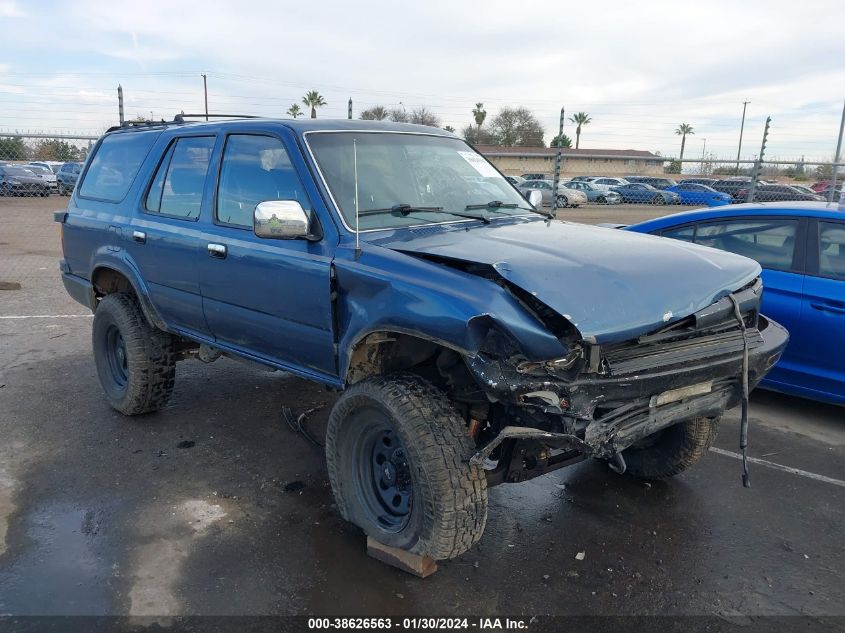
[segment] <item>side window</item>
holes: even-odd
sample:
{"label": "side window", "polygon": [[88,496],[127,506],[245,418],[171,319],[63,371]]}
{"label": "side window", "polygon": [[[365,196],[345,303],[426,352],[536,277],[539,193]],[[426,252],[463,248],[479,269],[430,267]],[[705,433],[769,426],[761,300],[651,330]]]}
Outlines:
{"label": "side window", "polygon": [[310,210],[310,203],[282,142],[274,137],[255,135],[230,135],[227,140],[222,161],[217,200],[216,219],[222,223],[252,228],[254,209],[260,202],[272,200],[297,200],[306,211]]}
{"label": "side window", "polygon": [[694,224],[689,226],[679,227],[666,229],[659,233],[661,236],[693,243],[695,234],[695,228]]}
{"label": "side window", "polygon": [[819,273],[823,276],[841,280],[845,280],[845,223],[819,222]]}
{"label": "side window", "polygon": [[106,137],[101,143],[89,166],[79,189],[79,195],[86,198],[98,199],[110,202],[119,202],[125,197],[150,149],[161,132],[130,131],[132,132],[116,133]]}
{"label": "side window", "polygon": [[796,232],[798,224],[797,220],[787,219],[749,219],[699,225],[694,242],[738,254],[757,260],[763,268],[788,271],[792,268]]}
{"label": "side window", "polygon": [[145,208],[148,212],[186,219],[197,219],[200,215],[204,187],[209,163],[215,140],[215,137],[185,137],[177,140],[170,146],[157,170],[145,202]]}

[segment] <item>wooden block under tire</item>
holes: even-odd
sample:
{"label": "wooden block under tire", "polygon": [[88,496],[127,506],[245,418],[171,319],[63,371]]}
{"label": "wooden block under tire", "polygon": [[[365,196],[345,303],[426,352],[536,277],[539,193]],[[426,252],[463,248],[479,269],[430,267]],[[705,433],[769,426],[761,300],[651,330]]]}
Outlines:
{"label": "wooden block under tire", "polygon": [[438,570],[436,561],[427,555],[423,556],[383,544],[367,536],[367,554],[375,559],[421,578],[428,577]]}

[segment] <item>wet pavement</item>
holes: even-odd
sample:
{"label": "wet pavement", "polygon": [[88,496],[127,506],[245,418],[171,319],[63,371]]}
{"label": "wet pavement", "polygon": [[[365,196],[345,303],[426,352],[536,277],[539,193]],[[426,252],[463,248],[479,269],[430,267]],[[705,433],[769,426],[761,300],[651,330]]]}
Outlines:
{"label": "wet pavement", "polygon": [[[176,390],[169,406],[158,414],[128,419],[111,410],[102,397],[90,351],[90,317],[66,296],[54,270],[59,242],[48,213],[59,201],[0,200],[0,213],[11,219],[0,227],[0,280],[22,282],[22,291],[0,291],[0,317],[66,315],[62,318],[0,319],[0,614],[31,615],[425,615],[707,615],[725,618],[772,615],[845,616],[845,409],[763,392],[753,394],[751,414],[751,456],[793,469],[789,472],[763,464],[751,465],[752,489],[741,488],[739,462],[729,454],[712,452],[694,469],[670,481],[646,483],[611,473],[603,463],[586,462],[526,483],[500,486],[490,491],[490,516],[480,544],[423,581],[367,558],[363,533],[340,520],[333,507],[322,452],[286,426],[280,410],[287,405],[296,413],[315,408],[306,423],[319,438],[335,395],[312,383],[223,358],[210,366],[193,361],[178,365]],[[737,413],[728,413],[716,446],[734,454],[738,440]]]}

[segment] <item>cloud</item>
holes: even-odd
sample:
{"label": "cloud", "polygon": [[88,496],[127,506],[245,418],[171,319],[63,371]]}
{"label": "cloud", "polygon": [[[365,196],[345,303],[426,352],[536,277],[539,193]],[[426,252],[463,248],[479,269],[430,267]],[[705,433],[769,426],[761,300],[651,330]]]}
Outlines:
{"label": "cloud", "polygon": [[19,8],[14,0],[0,0],[0,18],[20,18],[25,17],[26,14]]}

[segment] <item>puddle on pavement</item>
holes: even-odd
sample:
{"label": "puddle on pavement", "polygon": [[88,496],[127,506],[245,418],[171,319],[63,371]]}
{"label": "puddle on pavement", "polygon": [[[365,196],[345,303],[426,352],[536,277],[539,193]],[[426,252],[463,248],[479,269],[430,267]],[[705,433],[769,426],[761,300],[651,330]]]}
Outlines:
{"label": "puddle on pavement", "polygon": [[13,529],[8,536],[7,551],[0,566],[0,613],[12,613],[18,615],[73,615],[106,614],[114,612],[109,585],[112,575],[113,556],[104,551],[99,538],[104,515],[101,511],[60,504],[40,508],[23,519],[23,533],[13,540]]}

